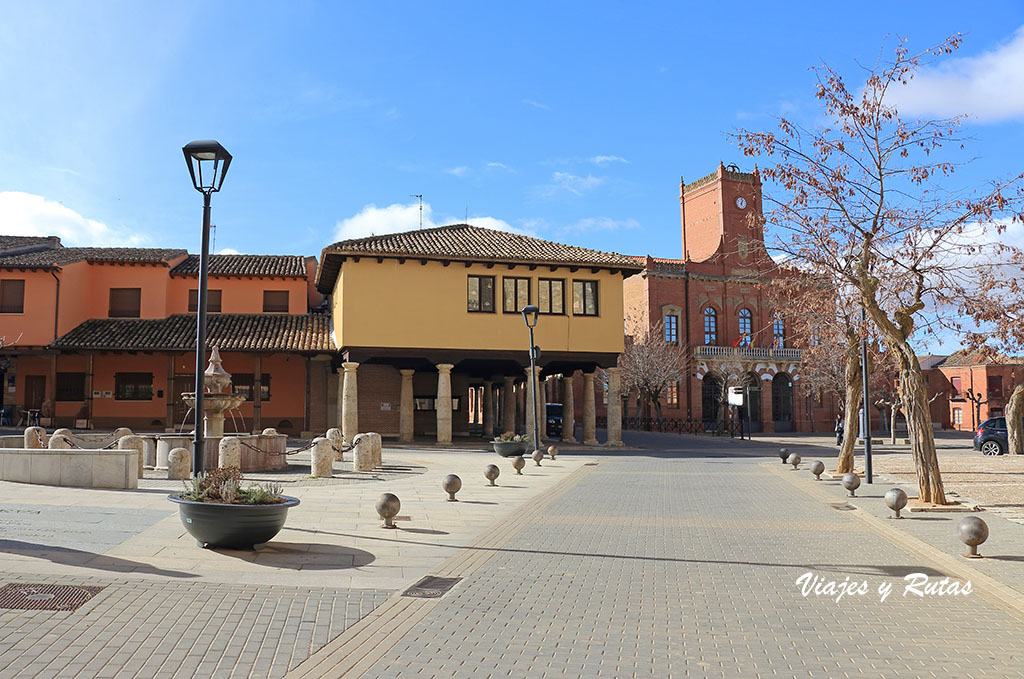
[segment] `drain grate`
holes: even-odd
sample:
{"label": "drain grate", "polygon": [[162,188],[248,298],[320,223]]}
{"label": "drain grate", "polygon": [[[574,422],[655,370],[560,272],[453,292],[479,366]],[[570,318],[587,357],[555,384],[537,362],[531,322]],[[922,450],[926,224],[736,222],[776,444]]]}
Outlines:
{"label": "drain grate", "polygon": [[847,503],[830,503],[831,507],[838,510],[845,511],[855,510],[856,507]]}
{"label": "drain grate", "polygon": [[452,578],[433,576],[426,576],[404,592],[403,596],[419,598],[439,598],[443,596],[455,586],[462,578]]}
{"label": "drain grate", "polygon": [[77,609],[103,590],[104,586],[76,586],[41,584],[8,584],[0,588],[0,608],[19,610],[39,610],[72,611]]}

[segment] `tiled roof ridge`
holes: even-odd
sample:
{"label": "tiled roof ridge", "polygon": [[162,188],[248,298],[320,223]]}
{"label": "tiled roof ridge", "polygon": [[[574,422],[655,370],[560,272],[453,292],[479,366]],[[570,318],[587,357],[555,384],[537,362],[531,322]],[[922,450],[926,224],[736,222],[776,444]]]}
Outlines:
{"label": "tiled roof ridge", "polygon": [[[229,253],[229,254],[210,254],[208,268],[211,276],[271,276],[305,278],[307,274],[305,255],[260,254]],[[198,275],[200,255],[190,254],[170,271],[172,276],[193,276]]]}

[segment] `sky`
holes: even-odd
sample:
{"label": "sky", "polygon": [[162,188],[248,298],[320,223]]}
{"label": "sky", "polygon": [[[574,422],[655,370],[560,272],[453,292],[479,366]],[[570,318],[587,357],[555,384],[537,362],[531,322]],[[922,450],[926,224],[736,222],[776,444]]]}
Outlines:
{"label": "sky", "polygon": [[216,252],[314,254],[339,239],[417,228],[421,193],[425,226],[466,222],[604,250],[672,258],[681,256],[678,185],[713,171],[720,161],[752,169],[727,135],[738,127],[770,129],[780,114],[813,124],[819,114],[809,67],[827,61],[853,80],[902,34],[919,49],[960,31],[966,35],[961,51],[926,69],[900,103],[904,112],[928,116],[968,113],[974,162],[957,177],[966,183],[1018,173],[1024,128],[1024,3],[931,2],[924,13],[918,3],[874,2],[843,3],[401,2],[21,2],[2,0],[0,4],[0,234],[60,235],[66,245],[129,245],[199,249],[202,198],[191,186],[180,148],[191,139],[217,139],[235,156],[222,190],[213,200]]}

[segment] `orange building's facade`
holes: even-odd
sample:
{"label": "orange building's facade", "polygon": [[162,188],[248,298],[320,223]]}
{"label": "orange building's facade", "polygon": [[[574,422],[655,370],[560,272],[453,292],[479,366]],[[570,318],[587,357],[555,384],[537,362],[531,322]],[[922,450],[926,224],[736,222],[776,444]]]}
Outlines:
{"label": "orange building's facade", "polygon": [[1020,360],[1002,356],[983,355],[979,352],[959,351],[951,355],[923,357],[921,361],[928,387],[930,397],[938,394],[931,406],[933,423],[942,428],[963,431],[972,431],[988,418],[1003,416],[1011,394],[1016,385],[1024,381],[1024,364]]}

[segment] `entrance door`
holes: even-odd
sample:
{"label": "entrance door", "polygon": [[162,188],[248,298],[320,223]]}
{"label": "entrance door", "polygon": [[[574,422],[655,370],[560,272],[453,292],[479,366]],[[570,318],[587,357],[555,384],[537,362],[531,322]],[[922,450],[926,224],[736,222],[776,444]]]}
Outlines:
{"label": "entrance door", "polygon": [[[749,396],[748,404],[743,410],[749,409],[749,426],[751,432],[759,432],[763,431],[762,419],[761,396],[761,385],[760,380],[756,374],[752,373],[748,373],[743,380],[743,386],[745,389],[745,396]],[[742,416],[744,420],[744,427],[748,426],[747,415],[745,411]]]}
{"label": "entrance door", "polygon": [[25,410],[40,409],[45,398],[46,386],[46,375],[26,375],[25,380],[25,397],[24,406]]}
{"label": "entrance door", "polygon": [[773,419],[776,432],[788,432],[793,431],[793,395],[792,380],[787,373],[779,373],[772,380],[772,401]]}
{"label": "entrance door", "polygon": [[705,431],[713,431],[717,428],[717,424],[721,400],[721,382],[716,375],[709,373],[704,376],[702,383],[702,418]]}

